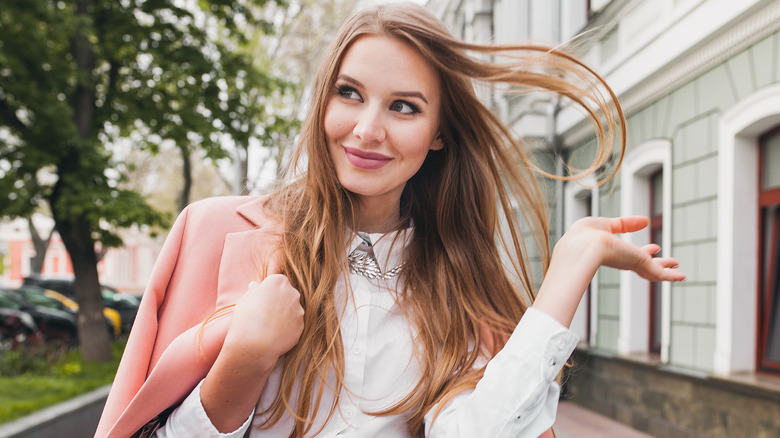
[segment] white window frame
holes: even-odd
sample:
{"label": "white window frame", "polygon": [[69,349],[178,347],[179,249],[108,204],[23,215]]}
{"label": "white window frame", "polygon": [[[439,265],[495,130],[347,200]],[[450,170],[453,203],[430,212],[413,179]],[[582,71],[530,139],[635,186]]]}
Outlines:
{"label": "white window frame", "polygon": [[[621,188],[621,216],[640,215],[650,217],[650,176],[660,169],[663,173],[663,241],[661,245],[666,254],[674,254],[671,242],[671,200],[672,177],[671,142],[666,139],[655,139],[644,143],[627,155],[624,160],[620,178]],[[649,282],[630,271],[620,271],[620,318],[617,350],[619,354],[628,355],[636,353],[647,353],[649,349]],[[671,286],[668,282],[663,282],[661,288],[662,297],[661,320],[661,348],[660,359],[662,363],[668,363],[669,357],[671,318],[670,296]],[[633,244],[641,246],[648,244],[651,239],[649,228],[635,232],[621,235],[623,239]]]}
{"label": "white window frame", "polygon": [[763,133],[780,122],[780,84],[774,84],[760,89],[741,100],[721,116],[719,126],[718,185],[718,223],[717,260],[718,264],[716,288],[717,300],[717,320],[714,359],[714,370],[716,374],[726,375],[737,372],[755,371],[756,366],[757,288],[758,256],[757,252],[758,230],[758,183],[756,179],[758,168],[758,137]]}

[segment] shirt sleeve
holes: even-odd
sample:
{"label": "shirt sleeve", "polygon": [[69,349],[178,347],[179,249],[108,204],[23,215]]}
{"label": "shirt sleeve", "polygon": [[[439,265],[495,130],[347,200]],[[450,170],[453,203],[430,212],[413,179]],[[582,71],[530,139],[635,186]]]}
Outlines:
{"label": "shirt sleeve", "polygon": [[577,344],[578,336],[542,311],[529,307],[503,349],[488,363],[484,375],[473,390],[465,391],[453,398],[434,420],[434,414],[438,406],[434,406],[425,416],[426,438],[490,436],[494,437],[537,438],[554,424],[560,390],[556,379],[560,371]]}
{"label": "shirt sleeve", "polygon": [[182,403],[182,404],[172,411],[165,424],[156,431],[154,436],[158,438],[186,438],[190,437],[215,438],[242,438],[250,426],[254,414],[254,410],[244,423],[235,431],[228,433],[220,433],[212,423],[204,409],[200,397],[201,381],[198,385]]}

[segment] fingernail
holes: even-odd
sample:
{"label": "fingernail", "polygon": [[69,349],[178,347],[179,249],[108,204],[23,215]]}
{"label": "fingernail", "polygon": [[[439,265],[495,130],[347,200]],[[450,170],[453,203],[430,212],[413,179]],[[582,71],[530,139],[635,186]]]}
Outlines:
{"label": "fingernail", "polygon": [[259,284],[258,282],[253,280],[254,281],[250,281],[247,287],[249,289],[254,287],[258,285]]}

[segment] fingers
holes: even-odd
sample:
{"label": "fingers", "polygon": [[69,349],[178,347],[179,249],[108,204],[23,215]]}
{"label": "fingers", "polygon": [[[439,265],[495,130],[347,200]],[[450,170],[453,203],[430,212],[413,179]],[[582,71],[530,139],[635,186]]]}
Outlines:
{"label": "fingers", "polygon": [[277,358],[288,351],[296,345],[303,330],[304,318],[304,310],[301,304],[299,291],[291,285],[288,278],[281,274],[271,274],[258,283],[254,281],[249,283],[247,292],[240,297],[235,306],[230,328],[225,343],[237,351],[250,352],[266,359],[272,358],[275,363]]}
{"label": "fingers", "polygon": [[660,281],[685,281],[687,276],[678,270],[679,264],[676,259],[669,257],[653,258],[654,263],[662,269],[660,275]]}
{"label": "fingers", "polygon": [[572,227],[581,227],[597,229],[606,231],[612,234],[617,234],[628,233],[638,231],[646,227],[649,223],[649,218],[642,216],[626,216],[624,217],[587,217],[579,219]]}
{"label": "fingers", "polygon": [[651,257],[629,269],[634,271],[643,278],[652,282],[667,281],[677,282],[686,280],[686,275],[679,271],[679,264],[676,259],[669,257]]}
{"label": "fingers", "polygon": [[686,280],[686,276],[681,272],[675,268],[668,268],[660,271],[658,275],[648,279],[654,281],[682,282]]}
{"label": "fingers", "polygon": [[275,287],[282,287],[289,284],[289,280],[285,275],[281,274],[270,274],[259,282],[255,280],[250,281],[247,286],[247,290],[251,290],[261,286],[265,283],[271,284]]}
{"label": "fingers", "polygon": [[610,218],[608,223],[611,233],[616,234],[628,233],[638,231],[648,226],[649,222],[649,218],[642,216],[627,216],[625,217]]}
{"label": "fingers", "polygon": [[660,245],[653,243],[641,247],[646,252],[651,255],[655,255],[659,253],[661,249]]}
{"label": "fingers", "polygon": [[661,251],[661,246],[655,243],[637,246],[626,240],[620,238],[615,234],[628,233],[640,230],[649,224],[648,218],[640,216],[628,216],[630,217],[607,218],[590,218],[582,222],[577,232],[583,235],[587,241],[596,241],[596,236],[601,236],[603,250],[598,252],[602,255],[600,264],[618,269],[634,271],[642,277],[651,281],[684,281],[686,276],[677,270],[679,263],[673,257],[653,257]]}
{"label": "fingers", "polygon": [[654,258],[654,262],[662,267],[666,269],[675,269],[679,267],[677,260],[671,257],[658,257]]}

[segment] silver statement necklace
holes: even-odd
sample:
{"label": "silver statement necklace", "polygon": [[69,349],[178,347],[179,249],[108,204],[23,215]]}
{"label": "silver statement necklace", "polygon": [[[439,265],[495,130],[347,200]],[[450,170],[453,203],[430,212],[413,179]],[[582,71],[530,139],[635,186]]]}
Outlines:
{"label": "silver statement necklace", "polygon": [[387,280],[391,279],[400,273],[403,263],[383,273],[377,262],[373,249],[373,245],[369,235],[363,231],[357,233],[361,240],[360,244],[348,255],[348,260],[350,272],[363,276],[369,279],[378,279]]}

